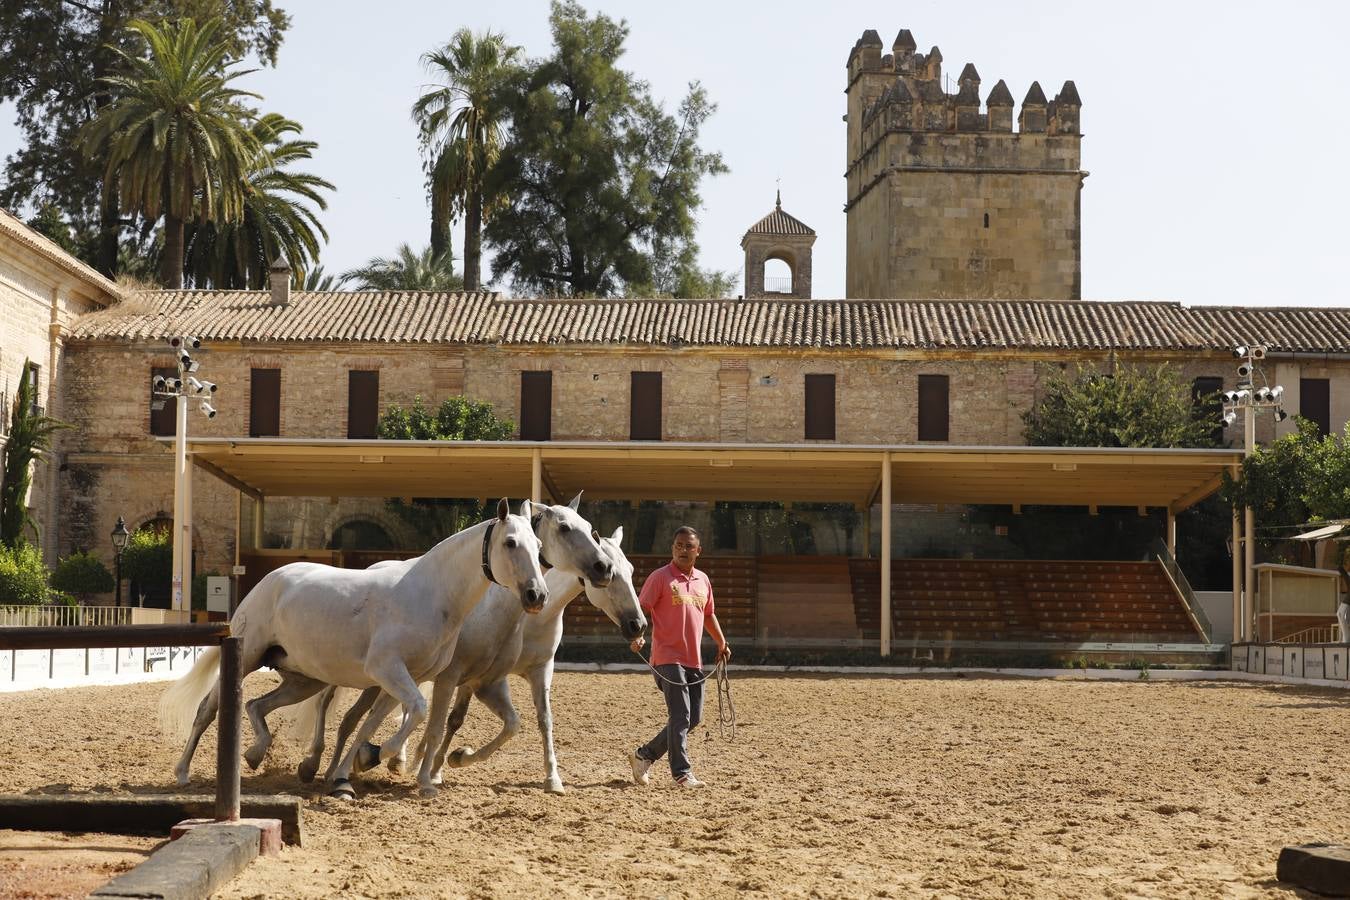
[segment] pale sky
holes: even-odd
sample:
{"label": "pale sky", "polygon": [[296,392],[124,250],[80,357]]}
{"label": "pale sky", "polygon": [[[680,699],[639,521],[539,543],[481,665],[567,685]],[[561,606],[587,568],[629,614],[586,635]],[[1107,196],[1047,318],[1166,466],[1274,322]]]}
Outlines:
{"label": "pale sky", "polygon": [[[1139,2],[1112,5],[1071,2],[741,2],[690,0],[677,4],[592,0],[586,7],[628,20],[631,30],[623,65],[648,82],[672,111],[690,80],[701,80],[719,109],[703,130],[702,146],[722,152],[731,172],[704,183],[698,237],[704,266],[742,272],[740,236],[773,205],[776,178],[782,177],[783,208],[815,229],[814,294],[818,299],[844,296],[844,86],[848,51],[866,28],[876,29],[888,49],[899,28],[910,28],[922,53],[937,44],[952,79],[971,61],[982,77],[981,98],[1003,77],[1019,105],[1033,79],[1052,98],[1066,79],[1074,79],[1082,99],[1083,167],[1091,172],[1082,193],[1084,299],[1178,300],[1191,304],[1350,305],[1343,270],[1349,203],[1350,127],[1342,65],[1350,6],[1336,3]],[[323,220],[332,237],[322,259],[327,272],[341,272],[407,242],[424,247],[429,226],[410,106],[427,80],[418,58],[462,26],[502,31],[531,57],[550,51],[544,0],[430,3],[401,0],[277,0],[293,19],[275,70],[263,69],[238,83],[265,96],[262,108],[298,119],[320,149],[309,168],[338,186]],[[17,135],[7,121],[0,126],[0,153],[12,151]]]}

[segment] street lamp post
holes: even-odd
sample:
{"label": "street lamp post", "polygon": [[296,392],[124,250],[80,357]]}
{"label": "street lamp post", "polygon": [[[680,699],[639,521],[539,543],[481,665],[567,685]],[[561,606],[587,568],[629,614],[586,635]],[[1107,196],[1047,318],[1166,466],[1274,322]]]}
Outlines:
{"label": "street lamp post", "polygon": [[127,546],[130,534],[126,528],[123,517],[119,516],[115,526],[111,533],[111,539],[115,554],[115,604],[119,609],[122,604],[121,599],[122,579],[120,567],[122,555]]}
{"label": "street lamp post", "polygon": [[[1241,361],[1237,368],[1238,381],[1235,390],[1226,391],[1222,396],[1223,406],[1223,422],[1226,426],[1234,424],[1240,412],[1244,418],[1244,458],[1249,457],[1255,452],[1256,414],[1263,410],[1272,410],[1276,423],[1288,417],[1281,404],[1284,387],[1265,384],[1256,388],[1254,378],[1258,373],[1265,383],[1264,373],[1256,364],[1266,358],[1266,347],[1241,345],[1232,349],[1233,356]],[[1243,517],[1243,561],[1242,566],[1243,602],[1234,623],[1235,639],[1254,639],[1256,615],[1255,554],[1255,533],[1254,511],[1247,505]],[[1239,569],[1235,556],[1234,570]]]}

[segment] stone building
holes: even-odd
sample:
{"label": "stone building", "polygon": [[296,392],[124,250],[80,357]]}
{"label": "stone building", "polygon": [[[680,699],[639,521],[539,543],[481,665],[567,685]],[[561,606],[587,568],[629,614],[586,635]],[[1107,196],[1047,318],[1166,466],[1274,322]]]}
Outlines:
{"label": "stone building", "polygon": [[[799,299],[812,299],[811,277],[812,269],[811,250],[816,238],[814,230],[782,210],[780,191],[776,196],[775,209],[748,229],[740,243],[745,253],[744,296],[753,299],[771,296],[783,296]],[[766,278],[766,262],[777,259],[786,265],[790,273],[786,280]]]}
{"label": "stone building", "polygon": [[847,145],[846,160],[847,298],[995,298],[1074,300],[1081,298],[1080,194],[1087,172],[1080,170],[1080,99],[1073,81],[1067,81],[1051,102],[1035,82],[1027,90],[1013,130],[1013,96],[1002,79],[990,90],[981,110],[980,76],[969,62],[961,71],[954,95],[944,91],[940,49],[918,54],[911,32],[901,29],[887,55],[876,31],[868,29],[854,45],[847,60]]}
{"label": "stone building", "polygon": [[[60,419],[66,413],[65,396],[55,376],[61,370],[71,324],[78,316],[107,306],[122,296],[117,286],[8,213],[0,209],[0,412],[0,454],[7,440],[13,401],[26,360],[37,380],[37,404],[45,412]],[[56,532],[56,462],[50,459],[35,469],[29,501],[33,518],[42,535]],[[55,561],[52,551],[56,542],[44,542],[49,564]]]}

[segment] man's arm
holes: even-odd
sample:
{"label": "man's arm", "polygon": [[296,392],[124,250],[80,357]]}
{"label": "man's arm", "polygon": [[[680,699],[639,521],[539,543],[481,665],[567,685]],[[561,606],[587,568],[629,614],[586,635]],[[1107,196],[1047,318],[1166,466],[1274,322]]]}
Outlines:
{"label": "man's arm", "polygon": [[731,651],[715,613],[710,612],[704,619],[705,630],[714,640],[718,649],[716,657],[717,663],[730,659]]}

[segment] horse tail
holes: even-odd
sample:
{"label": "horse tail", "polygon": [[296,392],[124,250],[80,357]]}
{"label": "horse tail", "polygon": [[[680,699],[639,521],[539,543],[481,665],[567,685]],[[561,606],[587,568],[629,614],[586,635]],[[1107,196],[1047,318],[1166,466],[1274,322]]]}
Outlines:
{"label": "horse tail", "polygon": [[330,686],[312,696],[298,705],[280,710],[283,715],[290,713],[290,722],[287,732],[299,746],[307,748],[311,745],[312,739],[319,722],[324,699],[329,691],[338,690]]}
{"label": "horse tail", "polygon": [[202,701],[217,684],[220,661],[220,648],[214,646],[206,649],[189,672],[170,686],[161,697],[159,705],[159,726],[163,734],[181,740],[186,739],[190,732],[198,709]]}

